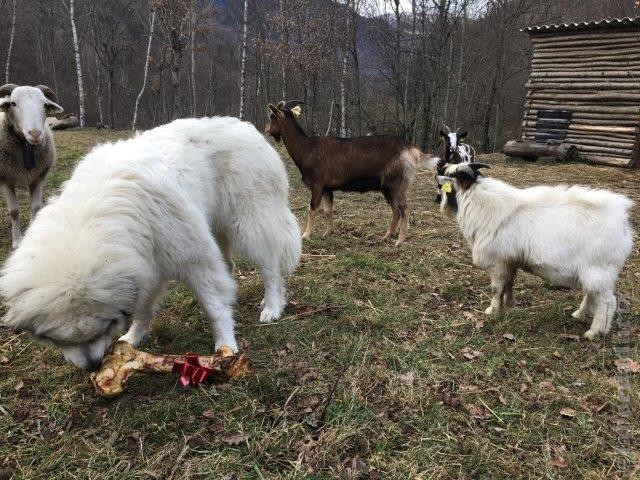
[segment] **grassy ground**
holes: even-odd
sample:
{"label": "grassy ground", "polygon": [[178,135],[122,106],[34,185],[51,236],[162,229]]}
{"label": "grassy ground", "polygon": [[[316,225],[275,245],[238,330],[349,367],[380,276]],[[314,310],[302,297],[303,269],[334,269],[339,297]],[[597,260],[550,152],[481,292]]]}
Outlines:
{"label": "grassy ground", "polygon": [[[469,253],[454,222],[442,218],[433,202],[434,191],[430,178],[422,171],[410,196],[413,209],[409,242],[400,250],[379,242],[391,214],[379,195],[336,194],[337,234],[324,240],[322,220],[315,238],[304,244],[304,260],[289,282],[290,302],[282,321],[269,325],[257,325],[262,288],[255,270],[238,261],[239,296],[236,315],[243,348],[257,364],[255,375],[228,385],[184,390],[173,376],[133,379],[126,394],[110,402],[93,396],[86,374],[67,365],[58,352],[0,329],[0,478],[164,479],[199,478],[247,479],[350,478],[391,479],[639,478],[640,462],[637,451],[640,428],[637,373],[627,377],[632,383],[630,431],[636,446],[626,472],[616,472],[617,429],[625,424],[619,408],[614,332],[606,341],[590,343],[578,339],[587,327],[568,316],[580,302],[578,293],[555,289],[528,274],[520,274],[516,287],[516,309],[496,320],[484,319],[482,312],[489,304],[488,275],[471,267]],[[640,200],[638,172],[581,165],[550,165],[507,162],[496,154],[482,159],[495,165],[489,173],[519,186],[565,182],[610,188]],[[198,305],[188,291],[178,286],[171,290],[152,327],[145,349],[164,352],[212,351],[211,334]],[[49,194],[67,177],[78,158],[93,144],[119,135],[89,131],[57,133],[60,161],[47,185]],[[631,305],[631,357],[640,361],[638,310],[640,259],[637,248],[621,276],[619,290],[629,296]],[[291,204],[302,223],[306,218],[308,194],[291,162],[286,158],[293,190]],[[10,240],[8,218],[1,217],[0,255],[7,256]],[[633,223],[640,223],[636,208]]]}

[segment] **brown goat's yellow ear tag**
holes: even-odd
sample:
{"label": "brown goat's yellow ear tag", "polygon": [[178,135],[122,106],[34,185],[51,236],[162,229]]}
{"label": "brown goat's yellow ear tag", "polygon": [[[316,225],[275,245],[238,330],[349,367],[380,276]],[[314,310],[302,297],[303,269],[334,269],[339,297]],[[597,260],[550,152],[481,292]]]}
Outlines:
{"label": "brown goat's yellow ear tag", "polygon": [[447,182],[441,186],[441,190],[445,193],[451,193],[452,191],[452,187],[451,182]]}
{"label": "brown goat's yellow ear tag", "polygon": [[301,108],[300,106],[296,106],[291,109],[291,111],[294,115],[295,117],[299,117],[301,113]]}

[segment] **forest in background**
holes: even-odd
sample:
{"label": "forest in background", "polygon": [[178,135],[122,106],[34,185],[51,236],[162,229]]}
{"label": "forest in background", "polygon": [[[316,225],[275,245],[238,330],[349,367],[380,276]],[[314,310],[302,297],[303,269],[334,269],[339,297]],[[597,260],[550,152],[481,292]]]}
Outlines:
{"label": "forest in background", "polygon": [[118,129],[149,128],[184,116],[237,115],[262,127],[266,120],[268,102],[296,99],[307,102],[300,120],[308,133],[349,136],[395,132],[425,148],[434,148],[442,122],[467,129],[470,143],[483,151],[493,151],[518,134],[532,49],[527,35],[519,31],[523,26],[639,15],[638,0],[243,0],[0,0],[0,41],[4,51],[5,83],[45,84],[54,89],[66,111],[77,113],[84,125]]}

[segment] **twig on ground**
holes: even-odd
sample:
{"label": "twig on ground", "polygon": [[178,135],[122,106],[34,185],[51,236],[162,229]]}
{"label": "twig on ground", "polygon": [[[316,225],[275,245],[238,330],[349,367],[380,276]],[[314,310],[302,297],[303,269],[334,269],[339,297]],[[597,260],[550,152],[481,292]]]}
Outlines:
{"label": "twig on ground", "polygon": [[271,326],[285,323],[289,323],[293,321],[298,320],[321,312],[328,311],[335,309],[343,308],[347,305],[329,305],[310,311],[301,313],[288,316],[283,318],[278,321],[269,323],[261,323],[255,326],[262,327]]}

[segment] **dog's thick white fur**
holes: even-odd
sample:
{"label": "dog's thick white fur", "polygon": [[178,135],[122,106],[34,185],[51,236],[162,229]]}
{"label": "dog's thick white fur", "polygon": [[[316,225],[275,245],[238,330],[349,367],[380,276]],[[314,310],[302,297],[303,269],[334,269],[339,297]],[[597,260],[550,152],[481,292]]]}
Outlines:
{"label": "dog's thick white fur", "polygon": [[299,226],[288,206],[288,178],[280,157],[252,125],[233,118],[181,119],[126,140],[98,146],[82,160],[58,197],[53,199],[39,213],[19,247],[7,261],[0,278],[0,290],[7,302],[6,324],[61,347],[68,361],[84,369],[96,368],[115,332],[130,328],[122,338],[136,346],[145,336],[156,302],[168,280],[182,280],[192,289],[211,323],[217,348],[225,344],[237,350],[232,313],[235,296],[231,252],[240,254],[259,269],[265,289],[260,321],[271,321],[280,317],[286,303],[283,276],[292,272],[299,262],[301,247]]}
{"label": "dog's thick white fur", "polygon": [[[591,327],[584,335],[590,339],[609,332],[616,308],[615,287],[620,272],[633,247],[633,233],[629,219],[629,211],[634,203],[625,196],[608,191],[576,186],[539,186],[523,189],[516,188],[496,179],[483,177],[464,164],[447,167],[445,175],[453,178],[454,191],[443,196],[441,208],[446,214],[455,215],[466,241],[471,247],[473,264],[489,272],[491,277],[493,298],[486,314],[499,314],[504,306],[511,306],[513,283],[518,269],[524,269],[556,285],[581,289],[585,295],[580,308],[572,314],[575,318],[584,320],[593,315]],[[451,207],[446,195],[456,195],[457,212]]]}

